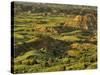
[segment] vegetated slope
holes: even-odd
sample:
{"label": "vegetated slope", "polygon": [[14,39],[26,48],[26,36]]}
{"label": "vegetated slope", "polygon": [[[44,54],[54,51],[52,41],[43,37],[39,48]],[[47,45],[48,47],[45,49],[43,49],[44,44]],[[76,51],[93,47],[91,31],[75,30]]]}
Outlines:
{"label": "vegetated slope", "polygon": [[[47,15],[42,15],[41,11],[37,11],[41,13],[41,14],[34,13],[30,12],[22,13],[17,13],[14,18],[14,36],[13,36],[15,41],[14,42],[14,58],[11,59],[14,59],[14,65],[11,67],[14,69],[14,73],[18,73],[37,72],[44,72],[57,71],[74,70],[93,69],[97,68],[97,39],[96,32],[91,32],[91,29],[82,29],[83,25],[80,27],[82,25],[77,24],[75,24],[74,19],[74,18],[78,15],[73,12],[73,14],[69,14],[67,13],[63,15],[64,14],[55,15],[54,13]],[[87,22],[91,22],[87,20],[83,23],[81,24],[86,24],[88,28],[90,27],[89,24],[91,23],[85,23]],[[95,28],[96,23],[92,23]],[[54,11],[56,9],[51,9]],[[60,9],[61,9],[59,5],[58,5]],[[15,8],[18,9],[18,7]],[[22,10],[21,8],[20,12]],[[50,11],[49,11],[50,13],[52,12]],[[96,28],[93,29],[96,30]],[[91,13],[93,12],[88,12]],[[55,7],[56,8],[56,4]],[[65,10],[64,8],[63,10]],[[61,13],[60,11],[59,13]],[[49,8],[49,5],[48,6]],[[79,20],[78,21],[79,23]]]}

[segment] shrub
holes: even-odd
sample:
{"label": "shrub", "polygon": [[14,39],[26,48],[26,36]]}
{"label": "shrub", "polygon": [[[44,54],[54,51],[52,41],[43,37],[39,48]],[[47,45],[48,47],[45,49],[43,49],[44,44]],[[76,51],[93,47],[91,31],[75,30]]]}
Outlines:
{"label": "shrub", "polygon": [[63,58],[62,60],[63,64],[66,64],[70,62],[69,58]]}
{"label": "shrub", "polygon": [[57,65],[55,66],[49,67],[42,70],[43,72],[47,72],[58,71],[64,71],[64,66],[66,65]]}
{"label": "shrub", "polygon": [[69,57],[75,57],[79,55],[80,53],[80,51],[78,50],[68,50],[67,53]]}
{"label": "shrub", "polygon": [[89,69],[96,69],[97,67],[97,63],[96,62],[91,64],[86,68]]}
{"label": "shrub", "polygon": [[29,60],[23,60],[22,63],[24,65],[29,65],[30,64]]}
{"label": "shrub", "polygon": [[14,73],[24,73],[28,72],[28,71],[30,67],[31,66],[23,65],[15,65],[14,68]]}
{"label": "shrub", "polygon": [[79,48],[79,44],[78,43],[74,43],[69,46],[73,49],[75,49]]}
{"label": "shrub", "polygon": [[66,66],[66,70],[78,70],[85,69],[84,63],[77,63],[75,64],[74,64],[68,67],[69,66]]}
{"label": "shrub", "polygon": [[23,61],[14,61],[14,64],[18,65],[23,63],[21,62]]}
{"label": "shrub", "polygon": [[40,68],[41,70],[42,68],[40,64],[34,64],[36,65],[32,65],[28,71],[29,72],[40,72]]}

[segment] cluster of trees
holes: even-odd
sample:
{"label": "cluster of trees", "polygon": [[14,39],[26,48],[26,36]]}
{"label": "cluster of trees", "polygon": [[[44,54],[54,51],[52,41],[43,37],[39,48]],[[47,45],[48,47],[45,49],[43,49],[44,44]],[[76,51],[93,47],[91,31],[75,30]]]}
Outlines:
{"label": "cluster of trees", "polygon": [[96,7],[88,6],[82,6],[74,5],[74,7],[71,5],[61,4],[63,5],[55,4],[41,3],[31,3],[19,2],[15,2],[14,5],[14,13],[17,14],[24,12],[31,13],[45,13],[45,15],[52,14],[56,14],[60,13],[65,14],[77,14],[75,15],[79,14],[83,14],[91,12],[95,12],[96,11]]}

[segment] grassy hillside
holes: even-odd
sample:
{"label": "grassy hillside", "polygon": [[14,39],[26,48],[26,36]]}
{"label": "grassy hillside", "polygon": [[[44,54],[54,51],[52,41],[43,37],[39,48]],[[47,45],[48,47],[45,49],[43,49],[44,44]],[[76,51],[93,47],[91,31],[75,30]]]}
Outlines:
{"label": "grassy hillside", "polygon": [[[97,36],[95,31],[95,33],[90,31],[90,30],[85,31],[81,29],[80,25],[75,22],[74,23],[74,18],[78,15],[73,12],[73,14],[69,14],[64,12],[59,12],[59,15],[56,15],[50,11],[47,11],[51,14],[43,15],[45,13],[41,11],[37,11],[40,13],[32,12],[25,12],[14,14],[14,36],[12,36],[14,39],[14,57],[12,57],[13,62],[14,64],[12,67],[13,70],[14,68],[14,73],[18,73],[37,72],[45,72],[58,71],[77,70],[92,69],[96,69],[97,67]],[[14,9],[19,10],[18,5],[20,8],[21,3],[18,3]],[[57,7],[53,5],[53,7],[57,9],[58,8],[61,9],[59,4]],[[81,9],[83,10],[81,5],[81,8],[78,8],[78,6],[76,6],[76,10]],[[48,8],[52,8],[52,5],[48,4]],[[91,9],[91,11],[95,9],[94,7],[90,7]],[[34,7],[35,9],[35,4],[32,4]],[[52,9],[53,12],[56,9]],[[43,5],[40,4],[42,8]],[[23,11],[21,8],[20,11]],[[86,7],[87,9],[89,8],[87,7]],[[70,6],[73,7],[75,6]],[[88,12],[91,13],[93,12]],[[64,8],[63,10],[65,10]],[[80,16],[82,16],[81,14]],[[90,24],[89,22],[88,24]],[[96,30],[95,28],[94,30]],[[45,7],[45,4],[44,5]],[[67,6],[66,7],[67,9]],[[96,11],[95,12],[96,14]]]}

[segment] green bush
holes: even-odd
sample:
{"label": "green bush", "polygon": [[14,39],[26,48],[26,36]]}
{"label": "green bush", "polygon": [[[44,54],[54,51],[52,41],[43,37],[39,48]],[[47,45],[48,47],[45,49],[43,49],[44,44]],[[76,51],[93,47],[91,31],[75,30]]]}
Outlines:
{"label": "green bush", "polygon": [[96,69],[97,67],[97,63],[95,62],[96,63],[92,63],[86,68],[89,69]]}
{"label": "green bush", "polygon": [[15,65],[14,68],[14,73],[24,73],[28,72],[28,71],[30,67],[26,65]]}
{"label": "green bush", "polygon": [[65,64],[69,64],[70,63],[70,59],[68,58],[62,58],[62,63]]}
{"label": "green bush", "polygon": [[84,63],[78,63],[74,64],[68,67],[66,65],[66,70],[80,70],[85,69]]}
{"label": "green bush", "polygon": [[30,64],[29,60],[25,60],[21,62],[23,63],[21,64],[25,65],[29,65]]}
{"label": "green bush", "polygon": [[41,71],[46,72],[59,71],[64,71],[65,70],[64,67],[66,65],[58,65],[54,66],[51,67],[47,68],[46,68]]}
{"label": "green bush", "polygon": [[77,57],[80,53],[80,51],[78,50],[68,50],[67,53],[69,57]]}

